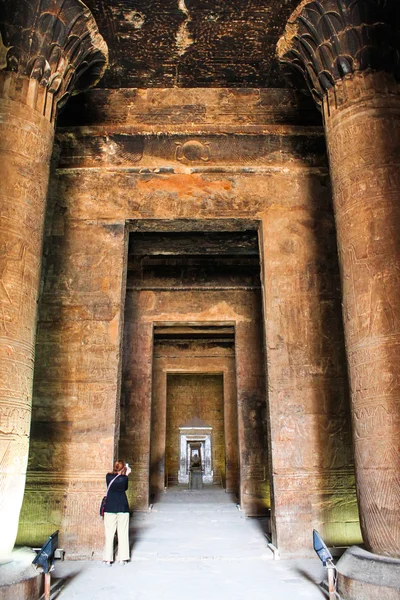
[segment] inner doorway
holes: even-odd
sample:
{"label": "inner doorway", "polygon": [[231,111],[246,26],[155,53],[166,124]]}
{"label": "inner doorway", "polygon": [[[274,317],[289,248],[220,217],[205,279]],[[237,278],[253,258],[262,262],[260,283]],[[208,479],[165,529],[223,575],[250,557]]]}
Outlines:
{"label": "inner doorway", "polygon": [[[169,440],[173,434],[167,436],[167,398],[178,376],[220,378],[224,398],[228,395],[235,400],[224,404],[224,437],[225,459],[219,459],[218,476],[226,491],[236,492],[241,506],[248,516],[264,515],[270,508],[264,342],[264,327],[260,275],[260,261],[257,226],[254,222],[227,221],[138,223],[129,240],[122,379],[120,448],[118,452],[132,463],[135,474],[129,493],[133,510],[146,510],[158,493],[162,493],[178,471],[178,466],[171,455],[167,456]],[[182,417],[176,427],[186,424]]]}
{"label": "inner doorway", "polygon": [[[213,483],[225,488],[225,452],[223,374],[179,373],[170,373],[167,377],[167,416],[166,439],[166,486],[186,483],[181,476],[179,481],[179,474],[192,469],[195,462],[199,463],[202,471],[202,482],[206,484]],[[183,444],[190,450],[180,451]],[[208,440],[211,444],[207,453]],[[181,468],[181,463],[184,459],[185,464]]]}
{"label": "inner doorway", "polygon": [[[151,442],[150,463],[150,486],[151,502],[155,501],[166,488],[181,484],[189,484],[190,456],[199,443],[199,454],[202,464],[202,481],[206,484],[215,484],[238,497],[239,483],[238,423],[234,331],[234,326],[230,324],[169,324],[155,324],[154,331]],[[188,464],[182,464],[182,459],[185,455]]]}

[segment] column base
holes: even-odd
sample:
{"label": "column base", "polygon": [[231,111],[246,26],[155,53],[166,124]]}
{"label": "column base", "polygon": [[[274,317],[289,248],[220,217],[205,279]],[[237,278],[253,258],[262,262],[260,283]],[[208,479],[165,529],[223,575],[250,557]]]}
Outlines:
{"label": "column base", "polygon": [[373,554],[358,546],[353,546],[348,549],[337,563],[338,579],[338,590],[342,600],[380,600],[383,598],[386,600],[400,600],[400,559],[391,558]]}
{"label": "column base", "polygon": [[10,563],[0,565],[0,600],[38,600],[43,592],[43,574],[39,572],[31,563],[37,554],[30,549],[25,547],[16,549],[12,552]]}

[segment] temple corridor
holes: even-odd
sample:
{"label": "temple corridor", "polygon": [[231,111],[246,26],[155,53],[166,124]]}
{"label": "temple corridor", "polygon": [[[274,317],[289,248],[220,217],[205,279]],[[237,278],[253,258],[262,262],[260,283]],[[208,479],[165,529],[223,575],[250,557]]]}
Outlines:
{"label": "temple corridor", "polygon": [[[346,549],[337,564],[337,590],[343,600],[399,600],[400,592],[400,151],[400,0],[49,0],[0,0],[0,581],[20,548],[39,548],[55,532],[69,563],[57,566],[70,580],[60,595],[69,598],[86,596],[75,584],[93,586],[95,600],[123,590],[124,598],[188,595],[256,599],[289,596],[316,598],[320,589],[284,561],[315,558],[311,532],[316,529],[329,549]],[[123,510],[131,512],[134,548],[131,562],[118,577],[100,572],[105,530],[98,515],[107,476],[121,458],[132,467]],[[262,519],[283,561],[270,561],[259,525]],[[38,595],[20,593],[21,599],[38,600],[40,577],[36,571],[26,584],[37,586]]]}
{"label": "temple corridor", "polygon": [[263,532],[265,525],[264,519],[248,519],[237,507],[233,499],[217,486],[211,486],[204,490],[192,492],[186,489],[170,488],[163,494],[150,512],[135,514],[131,522],[132,560],[124,568],[114,564],[111,569],[104,568],[99,562],[57,562],[53,589],[59,589],[58,600],[73,600],[83,597],[93,600],[108,600],[112,597],[127,600],[152,600],[156,597],[161,597],[165,600],[183,600],[189,596],[193,600],[220,600],[226,598],[233,600],[266,600],[321,600],[326,597],[318,584],[324,579],[324,572],[318,559],[274,560]]}

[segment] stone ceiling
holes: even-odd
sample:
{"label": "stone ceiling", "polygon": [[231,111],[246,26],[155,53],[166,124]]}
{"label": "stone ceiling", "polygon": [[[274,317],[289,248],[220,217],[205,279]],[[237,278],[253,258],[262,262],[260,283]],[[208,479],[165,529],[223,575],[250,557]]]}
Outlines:
{"label": "stone ceiling", "polygon": [[300,0],[84,0],[94,15],[100,30],[109,47],[110,55],[110,66],[99,86],[108,88],[133,87],[284,87],[275,56],[276,44],[285,27],[288,18]]}
{"label": "stone ceiling", "polygon": [[130,240],[128,262],[128,288],[135,289],[151,288],[153,290],[174,288],[175,290],[194,286],[198,288],[218,287],[218,289],[226,289],[244,287],[260,288],[260,263],[257,231],[229,232],[207,232],[199,230],[195,232],[143,232],[133,233]]}

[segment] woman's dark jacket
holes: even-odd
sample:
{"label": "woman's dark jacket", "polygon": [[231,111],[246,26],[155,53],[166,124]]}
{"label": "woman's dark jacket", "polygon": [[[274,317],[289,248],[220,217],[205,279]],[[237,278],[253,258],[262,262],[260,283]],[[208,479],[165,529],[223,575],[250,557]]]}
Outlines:
{"label": "woman's dark jacket", "polygon": [[[109,513],[129,512],[129,505],[125,491],[128,489],[128,477],[125,475],[119,475],[112,484],[108,492],[105,511]],[[106,475],[106,482],[108,486],[112,480],[117,476],[111,472]]]}

